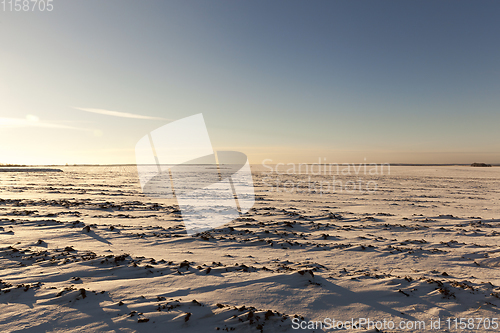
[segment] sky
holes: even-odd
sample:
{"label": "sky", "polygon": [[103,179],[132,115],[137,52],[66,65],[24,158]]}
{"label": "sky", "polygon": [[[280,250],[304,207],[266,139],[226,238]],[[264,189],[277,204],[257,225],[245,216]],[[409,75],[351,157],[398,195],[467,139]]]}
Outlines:
{"label": "sky", "polygon": [[114,164],[135,163],[135,144],[154,129],[202,112],[214,150],[235,150],[245,153],[251,163],[317,163],[319,159],[328,163],[500,163],[500,44],[497,39],[500,32],[500,1],[383,1],[259,1],[208,1],[52,0],[53,10],[16,11],[0,7],[0,163],[41,164]]}

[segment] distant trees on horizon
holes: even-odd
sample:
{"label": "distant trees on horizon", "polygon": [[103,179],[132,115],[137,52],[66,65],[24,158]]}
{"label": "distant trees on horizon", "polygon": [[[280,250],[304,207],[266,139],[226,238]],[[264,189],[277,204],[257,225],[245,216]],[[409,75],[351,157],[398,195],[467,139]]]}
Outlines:
{"label": "distant trees on horizon", "polygon": [[492,165],[491,164],[481,163],[472,163],[471,166],[474,167],[492,167]]}

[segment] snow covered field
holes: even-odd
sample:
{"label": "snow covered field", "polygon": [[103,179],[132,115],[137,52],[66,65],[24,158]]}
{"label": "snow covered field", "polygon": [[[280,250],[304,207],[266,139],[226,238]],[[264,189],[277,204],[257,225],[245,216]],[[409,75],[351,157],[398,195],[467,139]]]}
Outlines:
{"label": "snow covered field", "polygon": [[[262,166],[252,166],[257,200],[251,213],[223,227],[190,237],[185,234],[180,213],[173,201],[146,198],[141,192],[134,167],[61,167],[64,172],[0,173],[0,332],[136,332],[207,332],[218,331],[253,332],[291,332],[294,327],[329,318],[345,322],[364,318],[387,323],[384,332],[398,331],[401,323],[414,332],[431,330],[431,322],[440,319],[440,331],[460,331],[460,318],[473,318],[473,331],[491,331],[500,317],[500,228],[500,168],[391,166],[390,173],[338,175],[334,180],[364,185],[357,188],[333,186],[332,177],[323,175],[268,175]],[[332,182],[325,191],[318,187],[319,181]],[[364,324],[358,331],[376,331]],[[313,331],[329,331],[325,327]],[[391,321],[396,328],[387,327]]]}

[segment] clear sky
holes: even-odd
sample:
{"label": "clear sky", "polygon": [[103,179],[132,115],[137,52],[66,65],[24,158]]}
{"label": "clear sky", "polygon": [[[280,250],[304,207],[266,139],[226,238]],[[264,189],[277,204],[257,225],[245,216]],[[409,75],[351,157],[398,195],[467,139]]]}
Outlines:
{"label": "clear sky", "polygon": [[0,9],[0,163],[56,164],[75,163],[135,163],[134,148],[138,140],[152,130],[169,122],[202,112],[215,150],[232,149],[246,153],[253,164],[269,158],[275,162],[318,162],[318,158],[330,163],[358,162],[393,163],[500,163],[500,1],[293,1],[199,1],[53,0],[53,11],[18,12]]}

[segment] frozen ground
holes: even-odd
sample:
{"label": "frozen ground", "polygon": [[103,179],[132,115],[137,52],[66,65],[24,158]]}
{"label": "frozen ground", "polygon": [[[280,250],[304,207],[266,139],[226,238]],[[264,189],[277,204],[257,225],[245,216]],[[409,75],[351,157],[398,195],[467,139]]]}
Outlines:
{"label": "frozen ground", "polygon": [[[500,168],[440,167],[392,167],[389,174],[336,176],[337,181],[377,185],[375,191],[322,188],[318,182],[332,182],[331,175],[288,175],[265,174],[262,167],[253,167],[257,201],[251,213],[223,227],[192,237],[186,235],[175,202],[146,198],[141,194],[134,167],[63,167],[63,173],[0,173],[0,331],[5,332],[94,332],[150,332],[154,331],[185,332],[233,331],[238,332],[291,332],[294,320],[314,321],[329,318],[343,321],[360,318],[409,323],[423,320],[427,327],[410,331],[428,331],[431,320],[441,319],[441,331],[455,331],[454,324],[448,329],[446,319],[459,318],[500,318],[500,245]],[[475,321],[474,331],[486,331],[484,322]]]}

